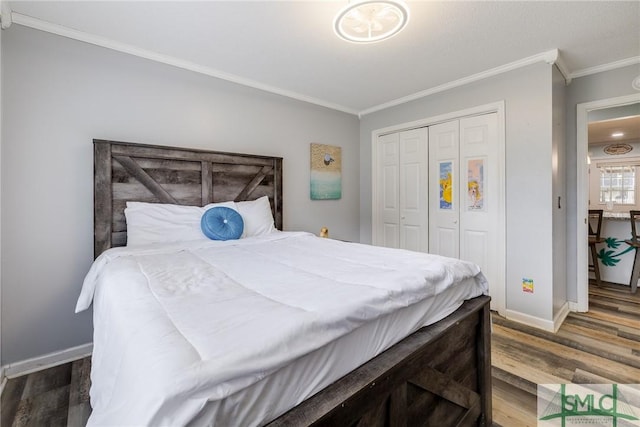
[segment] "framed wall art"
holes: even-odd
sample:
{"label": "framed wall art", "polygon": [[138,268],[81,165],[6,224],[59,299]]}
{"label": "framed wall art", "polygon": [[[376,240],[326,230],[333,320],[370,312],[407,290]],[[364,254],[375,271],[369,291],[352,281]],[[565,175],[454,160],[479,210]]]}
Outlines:
{"label": "framed wall art", "polygon": [[313,200],[322,200],[341,199],[342,194],[341,175],[341,147],[315,143],[310,143],[310,164],[311,168],[310,179],[310,198]]}
{"label": "framed wall art", "polygon": [[453,210],[453,165],[452,161],[445,161],[443,162],[439,162],[439,184],[440,188],[439,193],[440,200],[439,201],[439,208],[445,210]]}
{"label": "framed wall art", "polygon": [[483,211],[485,199],[484,200],[485,166],[485,158],[468,159],[467,185],[468,197],[467,210],[474,211]]}

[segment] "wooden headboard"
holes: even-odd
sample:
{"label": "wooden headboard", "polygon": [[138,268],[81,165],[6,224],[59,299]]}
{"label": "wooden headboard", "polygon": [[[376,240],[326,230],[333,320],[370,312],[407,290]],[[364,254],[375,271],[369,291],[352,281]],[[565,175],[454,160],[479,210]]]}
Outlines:
{"label": "wooden headboard", "polygon": [[139,201],[201,206],[214,202],[254,200],[265,195],[269,196],[276,228],[282,229],[282,158],[149,145],[101,140],[94,140],[94,256],[96,257],[108,248],[126,245],[126,223],[124,213],[127,201]]}

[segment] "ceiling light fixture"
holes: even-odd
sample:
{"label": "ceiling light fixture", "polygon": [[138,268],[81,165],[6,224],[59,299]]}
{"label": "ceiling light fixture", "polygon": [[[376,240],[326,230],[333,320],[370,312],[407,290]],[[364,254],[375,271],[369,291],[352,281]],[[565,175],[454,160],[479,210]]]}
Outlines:
{"label": "ceiling light fixture", "polygon": [[615,132],[611,134],[611,137],[620,137],[624,136],[624,133],[622,132]]}
{"label": "ceiling light fixture", "polygon": [[380,41],[389,38],[398,33],[407,25],[409,18],[409,9],[403,1],[397,0],[355,0],[338,13],[334,21],[334,30],[338,36],[350,42],[363,43],[370,43]]}

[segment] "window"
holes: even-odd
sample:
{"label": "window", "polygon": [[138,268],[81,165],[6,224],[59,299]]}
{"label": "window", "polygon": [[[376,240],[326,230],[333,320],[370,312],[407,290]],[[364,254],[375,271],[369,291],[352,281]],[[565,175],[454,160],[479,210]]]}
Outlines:
{"label": "window", "polygon": [[605,166],[600,168],[600,203],[604,204],[610,202],[623,205],[635,205],[635,166]]}

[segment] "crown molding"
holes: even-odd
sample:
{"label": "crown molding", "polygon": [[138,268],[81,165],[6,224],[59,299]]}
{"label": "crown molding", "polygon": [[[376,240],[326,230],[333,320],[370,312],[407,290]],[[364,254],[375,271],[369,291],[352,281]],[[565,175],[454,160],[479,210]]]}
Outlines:
{"label": "crown molding", "polygon": [[558,49],[554,49],[453,81],[359,111],[348,107],[305,95],[292,91],[238,76],[178,58],[116,41],[103,37],[55,24],[11,11],[8,0],[0,0],[0,24],[3,29],[7,28],[13,23],[120,52],[183,69],[288,98],[357,116],[361,118],[366,115],[471,83],[485,79],[542,61],[551,64],[555,64],[563,75],[567,85],[575,78],[636,64],[640,64],[640,56],[634,57],[573,72],[569,71]]}
{"label": "crown molding", "polygon": [[252,88],[338,111],[350,114],[357,115],[357,111],[347,107],[308,96],[284,89],[241,77],[174,57],[149,50],[136,47],[131,45],[45,21],[13,12],[13,23],[61,36],[94,45],[172,66]]}
{"label": "crown molding", "polygon": [[570,71],[566,65],[562,56],[559,51],[559,53],[554,63],[560,72],[563,76],[565,80],[565,84],[568,85],[571,83],[572,79],[572,75]]}
{"label": "crown molding", "polygon": [[0,29],[4,30],[9,28],[13,21],[13,13],[10,6],[9,2],[6,0],[0,0]]}
{"label": "crown molding", "polygon": [[625,67],[631,65],[640,64],[640,56],[637,56],[597,66],[575,71],[576,72],[571,73],[571,78],[576,78],[607,71],[613,70],[619,68]]}
{"label": "crown molding", "polygon": [[422,98],[441,92],[465,85],[533,64],[541,61],[552,64],[557,60],[559,53],[557,49],[554,49],[516,61],[479,73],[453,81],[400,98],[363,110],[358,113],[359,117]]}

